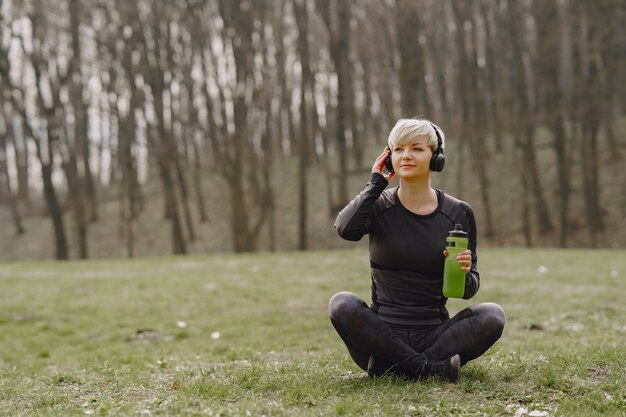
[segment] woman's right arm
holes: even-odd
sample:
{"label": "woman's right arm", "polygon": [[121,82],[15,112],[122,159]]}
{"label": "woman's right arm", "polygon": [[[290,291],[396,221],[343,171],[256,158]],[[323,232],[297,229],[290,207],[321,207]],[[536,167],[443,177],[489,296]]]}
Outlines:
{"label": "woman's right arm", "polygon": [[346,240],[357,241],[361,239],[364,235],[368,233],[373,220],[374,203],[388,184],[387,180],[381,173],[372,173],[371,179],[367,184],[364,190],[359,193],[338,215],[334,225],[340,237]]}
{"label": "woman's right arm", "polygon": [[351,201],[339,214],[334,225],[340,237],[347,240],[356,241],[360,240],[365,234],[369,232],[373,217],[374,203],[393,177],[395,173],[384,174],[385,159],[390,156],[391,151],[386,147],[383,151],[376,159],[372,168],[372,175],[364,190]]}

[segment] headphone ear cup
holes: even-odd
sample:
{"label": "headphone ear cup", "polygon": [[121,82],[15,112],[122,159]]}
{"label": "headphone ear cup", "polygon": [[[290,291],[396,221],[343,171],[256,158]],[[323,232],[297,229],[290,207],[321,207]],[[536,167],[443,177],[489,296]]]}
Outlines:
{"label": "headphone ear cup", "polygon": [[438,129],[431,122],[431,125],[435,132],[437,139],[437,148],[436,152],[432,155],[430,163],[430,170],[434,172],[440,172],[444,169],[445,165],[445,157],[443,151],[443,141]]}
{"label": "headphone ear cup", "polygon": [[445,165],[445,157],[442,152],[438,150],[432,157],[430,163],[430,170],[434,172],[440,172],[444,169]]}
{"label": "headphone ear cup", "polygon": [[389,155],[385,160],[385,167],[389,173],[395,172],[393,168],[391,154],[389,154]]}

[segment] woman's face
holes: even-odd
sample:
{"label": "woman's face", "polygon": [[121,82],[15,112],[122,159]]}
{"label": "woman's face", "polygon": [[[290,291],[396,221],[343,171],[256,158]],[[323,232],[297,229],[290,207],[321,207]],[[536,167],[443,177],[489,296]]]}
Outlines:
{"label": "woman's face", "polygon": [[432,151],[428,145],[429,138],[425,136],[418,136],[416,139],[404,145],[397,145],[392,151],[392,164],[397,175],[401,178],[411,178],[428,176],[430,173],[430,162],[432,155]]}

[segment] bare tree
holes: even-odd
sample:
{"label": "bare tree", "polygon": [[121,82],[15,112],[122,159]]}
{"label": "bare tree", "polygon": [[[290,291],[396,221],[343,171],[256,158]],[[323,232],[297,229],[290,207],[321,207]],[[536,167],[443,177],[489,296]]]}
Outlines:
{"label": "bare tree", "polygon": [[167,60],[168,25],[161,20],[167,15],[167,6],[158,1],[149,3],[152,7],[151,14],[147,23],[149,29],[145,34],[143,41],[144,49],[144,77],[150,89],[152,105],[156,121],[152,135],[152,148],[155,152],[165,199],[166,215],[170,222],[173,253],[178,254],[183,254],[187,252],[187,246],[182,227],[181,212],[177,190],[175,176],[177,174],[178,152],[171,130],[166,124],[165,118],[164,95],[168,86],[165,79],[166,71],[164,67]]}
{"label": "bare tree", "polygon": [[563,10],[560,14],[556,2],[537,2],[534,8],[536,22],[538,42],[537,63],[538,72],[537,76],[540,87],[542,105],[539,112],[541,120],[552,133],[552,145],[555,152],[557,163],[557,173],[556,192],[558,196],[559,215],[559,242],[562,247],[567,246],[569,225],[568,217],[571,188],[570,180],[571,176],[571,161],[566,133],[564,115],[566,111],[565,105],[561,91],[560,68],[561,59],[558,52],[562,47],[561,26],[566,23],[563,14]]}
{"label": "bare tree", "polygon": [[596,247],[598,243],[598,237],[604,229],[604,224],[600,201],[601,190],[599,177],[600,175],[599,164],[598,135],[602,120],[600,103],[596,91],[602,91],[602,67],[600,46],[601,42],[602,23],[597,17],[600,11],[596,5],[589,3],[584,3],[573,6],[573,16],[579,29],[575,45],[578,62],[577,69],[574,75],[576,82],[574,105],[575,116],[580,123],[578,132],[580,136],[580,163],[583,182],[583,194],[586,218],[591,246]]}
{"label": "bare tree", "polygon": [[[220,145],[214,136],[214,151],[222,162],[221,171],[228,185],[231,205],[231,224],[235,252],[253,251],[257,249],[259,234],[271,207],[266,183],[260,183],[257,178],[259,163],[259,152],[247,142],[251,132],[249,128],[249,107],[253,89],[253,78],[255,69],[252,37],[255,19],[253,11],[249,3],[242,1],[233,1],[219,0],[219,14],[224,25],[223,37],[224,45],[232,54],[235,76],[233,88],[222,86],[220,93],[222,100],[222,115],[224,124],[232,123],[232,131],[225,130],[227,140]],[[224,94],[225,87],[232,98],[233,115],[232,120],[225,114],[226,104]],[[255,208],[257,212],[256,219],[250,215]],[[248,186],[244,183],[247,178]]]}
{"label": "bare tree", "polygon": [[425,68],[425,63],[423,49],[420,44],[421,26],[420,14],[418,13],[419,3],[408,0],[396,0],[397,20],[397,36],[396,45],[399,56],[399,75],[402,117],[411,117],[428,114],[430,109],[424,84]]}
{"label": "bare tree", "polygon": [[[531,83],[533,79],[529,67],[530,57],[524,34],[524,28],[526,13],[517,2],[509,2],[507,4],[511,51],[514,86],[519,102],[516,116],[517,122],[513,129],[516,134],[516,145],[522,155],[522,160],[520,176],[522,177],[523,191],[524,195],[532,196],[540,233],[545,234],[549,233],[553,228],[546,201],[536,156],[535,141],[535,106],[533,102],[535,86]],[[524,217],[524,227],[528,245],[530,245],[531,227],[528,217]]]}
{"label": "bare tree", "polygon": [[495,236],[491,207],[489,175],[487,171],[488,165],[483,162],[488,159],[488,148],[482,138],[486,136],[485,125],[485,98],[481,91],[486,89],[482,88],[478,65],[476,30],[476,23],[473,19],[474,1],[470,0],[463,2],[452,2],[454,12],[456,20],[456,35],[459,58],[458,63],[458,80],[461,102],[461,121],[463,131],[472,133],[464,136],[471,159],[475,167],[477,174],[486,223],[486,236],[491,237]]}
{"label": "bare tree", "polygon": [[[2,127],[0,125],[0,176],[3,176],[4,187],[6,192],[6,198],[8,201],[17,236],[21,235],[25,233],[25,229],[23,225],[22,217],[18,205],[18,201],[12,189],[8,161],[8,151],[9,153],[8,142],[14,137],[13,122],[10,118],[12,113],[7,111],[7,106],[4,106],[0,114]],[[0,84],[0,93],[3,92]],[[0,94],[0,98],[4,95]]]}
{"label": "bare tree", "polygon": [[338,156],[338,170],[336,176],[338,183],[338,188],[333,211],[338,211],[349,201],[347,181],[348,177],[347,140],[346,134],[347,126],[347,119],[350,113],[350,107],[348,103],[350,98],[346,93],[349,89],[345,86],[351,82],[348,56],[349,50],[349,25],[350,13],[349,2],[341,0],[321,0],[316,3],[327,29],[330,43],[329,50],[337,79],[336,94],[335,126]]}
{"label": "bare tree", "polygon": [[300,99],[300,107],[299,156],[298,181],[299,195],[299,216],[298,227],[299,233],[298,246],[301,251],[307,249],[307,208],[308,204],[307,185],[307,173],[309,164],[310,138],[310,132],[308,116],[309,98],[312,94],[313,84],[310,61],[308,36],[309,36],[308,12],[307,0],[293,0],[294,14],[297,22],[299,35],[298,42],[298,49],[300,54],[301,74]]}
{"label": "bare tree", "polygon": [[[61,157],[60,151],[65,135],[64,124],[65,116],[60,96],[60,90],[62,85],[66,84],[71,72],[69,68],[64,74],[59,72],[58,62],[45,55],[44,47],[47,41],[54,41],[44,30],[48,27],[43,19],[44,10],[38,1],[29,17],[33,27],[33,46],[31,52],[27,51],[22,41],[23,54],[28,56],[35,78],[37,112],[36,116],[32,116],[27,113],[24,89],[14,88],[14,93],[19,93],[21,101],[13,95],[14,105],[18,110],[23,119],[27,132],[33,139],[35,143],[40,164],[45,199],[48,211],[53,224],[55,240],[55,258],[60,260],[69,259],[69,250],[66,237],[62,208],[52,178],[55,167],[55,160]],[[42,128],[36,131],[30,120],[36,118],[41,122]],[[79,239],[85,236],[81,231],[81,219],[77,219],[77,234]]]}

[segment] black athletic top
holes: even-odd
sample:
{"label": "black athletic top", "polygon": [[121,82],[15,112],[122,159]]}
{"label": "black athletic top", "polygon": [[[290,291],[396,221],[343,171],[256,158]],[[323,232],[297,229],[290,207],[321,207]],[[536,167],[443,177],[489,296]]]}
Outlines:
{"label": "black athletic top", "polygon": [[369,234],[369,248],[372,284],[372,309],[387,323],[410,326],[440,324],[450,318],[445,306],[447,298],[442,295],[445,243],[448,231],[453,230],[455,224],[460,224],[469,236],[469,248],[472,252],[471,270],[466,275],[464,299],[469,299],[478,291],[480,279],[477,267],[475,218],[471,206],[436,189],[438,206],[430,215],[417,215],[403,206],[398,197],[398,187],[383,191],[389,182],[380,173],[373,173],[364,190],[355,197],[339,214],[335,222],[335,226],[339,235],[346,240],[359,241],[365,234]]}

